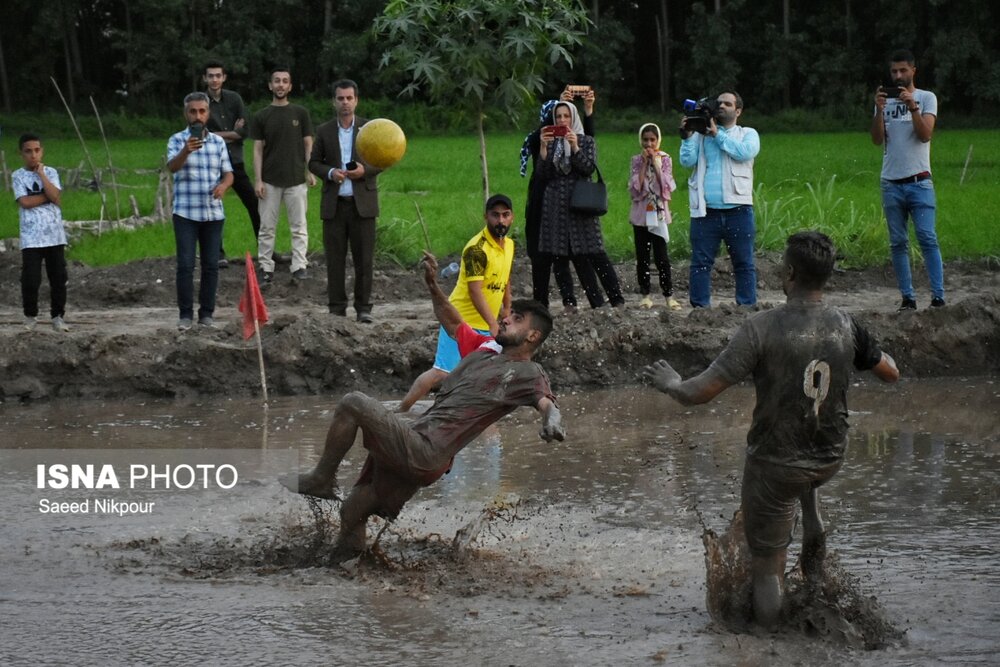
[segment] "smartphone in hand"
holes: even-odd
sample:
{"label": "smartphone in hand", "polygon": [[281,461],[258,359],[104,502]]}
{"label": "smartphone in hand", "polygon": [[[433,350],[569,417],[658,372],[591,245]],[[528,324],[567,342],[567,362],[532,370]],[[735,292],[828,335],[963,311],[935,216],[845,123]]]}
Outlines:
{"label": "smartphone in hand", "polygon": [[551,133],[555,137],[565,137],[569,132],[569,128],[565,126],[559,125],[552,125],[550,126],[546,126],[542,131],[547,131]]}

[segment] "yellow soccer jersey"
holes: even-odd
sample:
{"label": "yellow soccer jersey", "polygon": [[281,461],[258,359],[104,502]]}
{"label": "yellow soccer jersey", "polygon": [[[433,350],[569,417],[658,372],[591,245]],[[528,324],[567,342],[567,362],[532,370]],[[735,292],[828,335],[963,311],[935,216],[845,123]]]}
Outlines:
{"label": "yellow soccer jersey", "polygon": [[471,239],[463,250],[458,281],[449,298],[465,322],[475,329],[486,330],[488,326],[470,298],[468,286],[470,282],[482,281],[482,290],[492,312],[497,315],[502,307],[503,297],[510,278],[514,254],[514,240],[506,237],[502,248],[485,228]]}

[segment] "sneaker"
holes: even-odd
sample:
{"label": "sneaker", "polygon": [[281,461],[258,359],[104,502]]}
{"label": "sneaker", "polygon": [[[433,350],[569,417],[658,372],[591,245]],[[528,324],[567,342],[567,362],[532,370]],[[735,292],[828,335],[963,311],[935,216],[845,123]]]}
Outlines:
{"label": "sneaker", "polygon": [[640,302],[640,306],[644,308],[649,309],[653,307],[653,302],[650,296],[648,294],[643,296],[642,300]]}
{"label": "sneaker", "polygon": [[214,319],[209,316],[205,316],[198,319],[198,325],[203,327],[207,327],[214,328]]}
{"label": "sneaker", "polygon": [[273,279],[273,272],[263,272],[261,281],[263,286],[271,286]]}
{"label": "sneaker", "polygon": [[930,305],[935,308],[946,306],[944,298],[934,297],[931,302]]}
{"label": "sneaker", "polygon": [[61,316],[53,317],[51,323],[54,331],[59,332],[67,332],[71,329],[65,322]]}
{"label": "sneaker", "polygon": [[292,279],[296,281],[302,281],[308,279],[308,275],[305,268],[300,268],[292,273]]}
{"label": "sneaker", "polygon": [[667,305],[670,309],[674,311],[678,311],[682,309],[681,304],[675,299],[671,295],[666,298]]}
{"label": "sneaker", "polygon": [[193,323],[191,318],[179,318],[177,325],[177,329],[182,332],[191,329]]}
{"label": "sneaker", "polygon": [[223,257],[219,259],[218,264],[218,268],[221,269],[225,269],[229,268],[229,263],[227,259]]}
{"label": "sneaker", "polygon": [[897,311],[913,310],[917,310],[917,305],[915,300],[910,298],[903,298],[901,303]]}
{"label": "sneaker", "polygon": [[357,314],[357,321],[361,323],[373,323],[373,317],[370,313],[366,312],[362,312]]}
{"label": "sneaker", "polygon": [[24,324],[26,329],[29,331],[33,331],[35,329],[37,322],[37,317],[25,316]]}

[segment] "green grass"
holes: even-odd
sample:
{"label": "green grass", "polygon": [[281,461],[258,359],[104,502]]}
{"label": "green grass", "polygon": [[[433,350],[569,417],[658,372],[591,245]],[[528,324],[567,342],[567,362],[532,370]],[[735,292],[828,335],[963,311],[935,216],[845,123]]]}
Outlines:
{"label": "green grass", "polygon": [[[872,145],[865,131],[855,133],[775,134],[762,136],[762,151],[755,164],[758,248],[780,250],[789,232],[816,227],[833,236],[847,265],[864,266],[888,261],[888,241],[880,206],[878,183],[882,149]],[[477,139],[473,135],[411,138],[405,160],[380,177],[382,212],[379,222],[379,250],[381,257],[404,264],[415,262],[424,243],[416,209],[417,204],[427,224],[434,253],[454,256],[482,225],[482,198]],[[938,203],[937,229],[945,259],[1000,256],[1000,239],[993,216],[1000,179],[1000,131],[939,130],[931,147]],[[627,219],[629,204],[626,184],[629,159],[639,148],[633,134],[598,134],[599,161],[609,188],[610,212],[602,220],[609,253],[618,260],[632,256],[632,235]],[[109,265],[140,257],[174,255],[174,241],[169,223],[129,232],[117,231],[85,236],[75,241],[68,255],[91,265]],[[523,134],[488,135],[491,191],[508,192],[521,212],[528,181],[518,175],[518,154]],[[119,169],[156,169],[162,163],[167,137],[153,140],[121,140],[112,142],[112,160]],[[689,256],[686,169],[675,163],[675,175],[679,186],[672,203],[671,254],[676,257]],[[232,256],[254,248],[249,220],[237,197],[231,192],[226,199],[225,247]],[[128,197],[133,194],[143,215],[152,211],[157,181],[155,174],[120,174],[122,211],[129,211]],[[97,194],[85,189],[67,189],[62,200],[66,219],[98,219],[102,206]],[[46,163],[63,170],[77,168],[85,159],[78,141],[64,139],[46,141]],[[318,187],[310,192],[309,213],[310,251],[322,250]],[[10,202],[0,207],[0,238],[17,237],[16,205]],[[11,169],[21,165],[12,138],[5,134],[1,145]],[[87,143],[98,168],[108,165],[102,143],[96,139]],[[290,247],[287,224],[280,222],[277,245],[282,252]],[[662,147],[677,159],[680,140],[668,135]],[[970,143],[975,147],[963,185],[959,182]],[[114,213],[114,199],[108,188],[107,205]],[[82,174],[90,179],[86,162]]]}

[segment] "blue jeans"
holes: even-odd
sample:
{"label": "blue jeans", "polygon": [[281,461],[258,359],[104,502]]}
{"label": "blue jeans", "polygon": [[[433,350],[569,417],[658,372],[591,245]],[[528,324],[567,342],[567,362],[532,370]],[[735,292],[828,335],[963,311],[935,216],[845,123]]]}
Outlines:
{"label": "blue jeans", "polygon": [[218,278],[218,264],[224,220],[201,222],[191,220],[175,214],[173,218],[177,254],[176,281],[177,299],[180,319],[193,319],[193,279],[196,251],[196,245],[200,250],[201,273],[200,278],[198,318],[212,317],[214,312]]}
{"label": "blue jeans", "polygon": [[735,291],[736,303],[740,305],[755,305],[757,300],[756,293],[756,273],[754,259],[755,221],[753,205],[745,205],[730,209],[707,209],[704,217],[692,218],[690,225],[690,237],[692,250],[689,291],[691,307],[709,307],[711,303],[711,274],[720,243],[724,240],[732,262],[735,279]]}
{"label": "blue jeans", "polygon": [[936,198],[932,180],[926,179],[915,183],[894,184],[882,179],[881,186],[883,209],[887,223],[893,267],[901,295],[907,299],[914,299],[909,252],[909,237],[906,218],[912,218],[916,237],[923,256],[933,297],[944,299],[943,265],[935,229]]}

